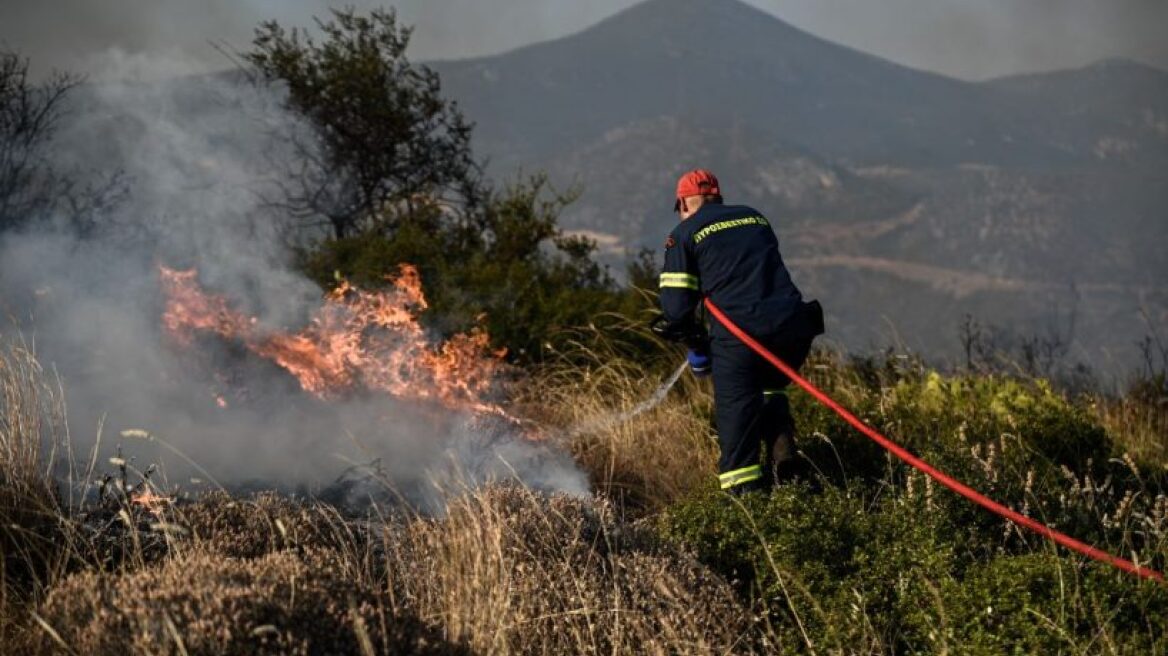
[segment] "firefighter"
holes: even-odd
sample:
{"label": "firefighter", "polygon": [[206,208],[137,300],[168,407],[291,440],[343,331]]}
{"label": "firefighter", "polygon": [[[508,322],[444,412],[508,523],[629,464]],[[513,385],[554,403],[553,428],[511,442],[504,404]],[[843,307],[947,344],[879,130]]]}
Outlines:
{"label": "firefighter", "polygon": [[688,360],[695,376],[712,375],[715,393],[715,418],[720,444],[719,476],[721,488],[734,494],[770,488],[774,483],[793,478],[800,470],[794,449],[795,426],[785,391],[790,380],[715,321],[709,333],[696,314],[703,297],[708,296],[731,320],[796,370],[806,360],[813,338],[823,332],[823,314],[818,302],[805,303],[783,262],[775,234],[766,218],[754,208],[724,204],[717,178],[707,170],[697,169],[684,174],[677,183],[674,210],[681,219],[666,240],[663,272],[660,279],[660,301],[663,312],[654,328],[660,335],[688,345]]}

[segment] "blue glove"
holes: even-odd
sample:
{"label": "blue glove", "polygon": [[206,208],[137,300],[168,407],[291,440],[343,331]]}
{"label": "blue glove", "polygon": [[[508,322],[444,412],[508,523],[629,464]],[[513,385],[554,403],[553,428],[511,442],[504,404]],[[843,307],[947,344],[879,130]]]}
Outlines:
{"label": "blue glove", "polygon": [[706,353],[690,349],[687,353],[687,360],[691,370],[695,377],[699,378],[703,378],[710,375],[712,362],[710,356]]}

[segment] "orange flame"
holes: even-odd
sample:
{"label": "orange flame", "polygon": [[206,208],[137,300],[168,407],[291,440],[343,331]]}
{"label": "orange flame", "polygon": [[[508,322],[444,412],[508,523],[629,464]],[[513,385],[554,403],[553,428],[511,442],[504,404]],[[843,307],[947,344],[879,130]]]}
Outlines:
{"label": "orange flame", "polygon": [[131,504],[141,506],[150,513],[156,516],[160,516],[167,505],[171,503],[172,499],[167,496],[157,494],[147,486],[143,490],[132,496],[130,500]]}
{"label": "orange flame", "polygon": [[404,398],[432,400],[457,409],[504,414],[501,408],[485,400],[503,367],[503,351],[490,352],[488,334],[480,329],[454,336],[438,346],[431,345],[416,315],[427,307],[418,271],[413,265],[401,265],[399,275],[392,279],[392,287],[381,291],[363,291],[344,281],[325,296],[323,304],[306,328],[294,334],[263,328],[258,321],[233,309],[224,297],[204,293],[197,281],[197,270],[179,271],[160,266],[162,284],[167,300],[162,320],[166,330],[180,345],[190,346],[198,333],[209,333],[242,342],[250,351],[281,366],[297,379],[303,389],[323,399],[334,399],[361,388]]}

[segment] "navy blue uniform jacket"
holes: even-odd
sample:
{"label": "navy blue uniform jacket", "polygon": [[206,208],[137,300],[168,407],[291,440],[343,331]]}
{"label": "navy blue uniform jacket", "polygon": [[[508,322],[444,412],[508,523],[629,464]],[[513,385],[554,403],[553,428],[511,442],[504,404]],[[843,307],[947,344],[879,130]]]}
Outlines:
{"label": "navy blue uniform jacket", "polygon": [[[780,255],[778,240],[769,223],[762,214],[750,207],[705,203],[694,215],[678,224],[671,232],[666,242],[664,269],[660,281],[660,300],[667,322],[673,326],[683,326],[693,321],[694,312],[704,296],[708,296],[732,320],[751,335],[759,337],[775,335],[784,321],[793,316],[802,304],[802,295],[793,283]],[[735,339],[724,327],[714,321],[713,336],[717,339]]]}

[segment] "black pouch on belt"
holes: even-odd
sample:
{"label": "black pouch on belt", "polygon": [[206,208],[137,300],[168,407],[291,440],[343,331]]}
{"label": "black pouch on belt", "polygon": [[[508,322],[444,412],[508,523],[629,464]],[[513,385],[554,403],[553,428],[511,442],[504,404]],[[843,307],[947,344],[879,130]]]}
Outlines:
{"label": "black pouch on belt", "polygon": [[813,337],[824,334],[825,330],[823,310],[821,305],[818,300],[813,300],[802,304],[801,312],[803,315],[803,323],[809,332],[809,336]]}

